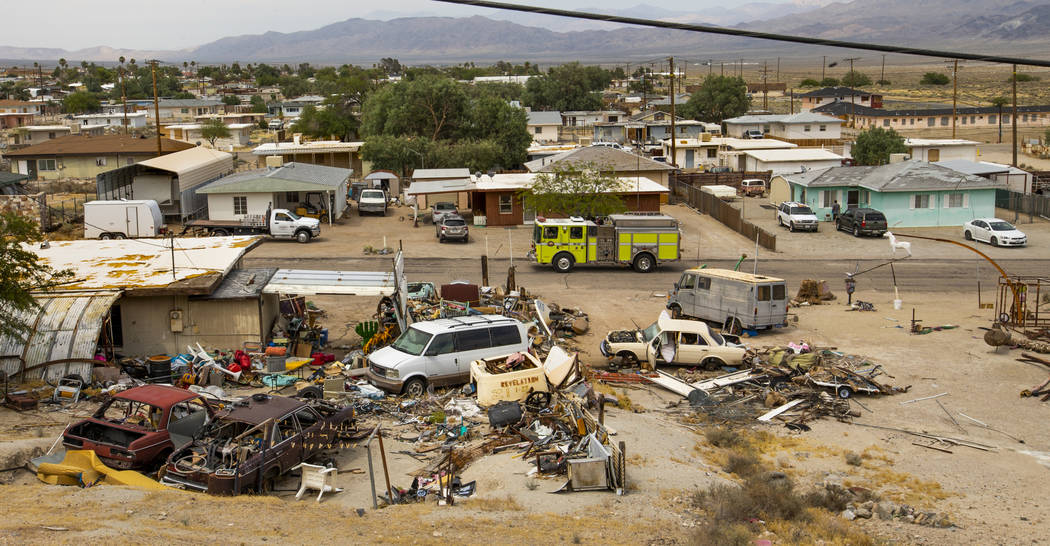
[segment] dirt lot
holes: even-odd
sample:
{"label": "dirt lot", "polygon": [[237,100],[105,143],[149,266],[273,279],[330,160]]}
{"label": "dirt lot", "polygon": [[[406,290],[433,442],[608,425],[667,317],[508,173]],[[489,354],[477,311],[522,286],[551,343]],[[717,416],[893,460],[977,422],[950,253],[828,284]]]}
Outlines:
{"label": "dirt lot", "polygon": [[[1039,488],[1050,465],[1050,435],[1044,425],[1050,405],[1016,395],[1045,379],[1046,371],[1013,360],[1017,353],[995,353],[981,341],[978,327],[987,324],[987,314],[959,294],[913,297],[916,313],[928,325],[956,324],[961,328],[915,337],[897,326],[906,325],[912,309],[892,311],[889,294],[860,292],[856,297],[877,303],[877,313],[848,313],[841,304],[798,309],[799,325],[748,340],[758,347],[801,340],[867,356],[886,367],[896,385],[911,385],[909,393],[862,400],[866,408],[857,422],[965,438],[999,447],[993,453],[958,447],[950,455],[913,445],[914,437],[827,420],[817,422],[810,433],[795,434],[773,426],[745,427],[774,433],[762,450],[762,460],[794,477],[802,488],[834,479],[870,488],[884,497],[949,514],[956,528],[940,529],[873,519],[850,524],[865,534],[912,543],[1015,543],[1046,540],[1046,499]],[[294,502],[286,492],[275,499],[217,499],[177,491],[148,494],[109,486],[83,490],[42,485],[26,472],[3,473],[9,484],[0,488],[9,506],[20,506],[0,522],[3,534],[20,542],[94,542],[116,533],[135,541],[160,539],[177,542],[199,542],[200,533],[220,534],[228,541],[250,541],[261,536],[292,543],[330,542],[334,536],[365,542],[474,542],[480,529],[500,528],[500,543],[532,543],[537,532],[563,542],[629,534],[646,543],[691,543],[702,523],[688,501],[694,491],[729,479],[698,428],[681,425],[678,396],[656,388],[616,389],[616,394],[629,396],[634,411],[610,409],[606,419],[628,445],[630,492],[624,497],[598,492],[551,495],[559,483],[526,479],[527,464],[506,453],[479,459],[462,474],[466,480],[478,479],[478,496],[450,508],[428,504],[371,511],[366,474],[340,473],[336,484],[347,489],[317,506],[311,501]],[[618,293],[608,298],[591,332],[578,342],[591,348],[607,328],[654,315],[662,305],[662,299]],[[65,423],[73,417],[60,413],[17,414],[1,410],[0,427],[7,448],[18,438],[36,438],[45,445],[62,427],[24,428],[28,424],[43,422]],[[424,464],[399,452],[411,449],[412,427],[388,425],[394,439],[387,442],[393,484],[407,486],[411,472]],[[959,430],[932,400],[903,405],[901,401],[947,392],[940,400],[950,412],[962,412],[1025,440],[1022,445],[957,417],[964,430]],[[600,289],[559,290],[549,287],[551,300],[593,308]],[[337,458],[340,469],[368,468],[362,448],[350,448]],[[847,465],[843,455],[849,451],[869,454],[858,467]],[[599,366],[603,363],[588,352],[584,362]],[[281,487],[294,490],[295,479],[288,479]]]}

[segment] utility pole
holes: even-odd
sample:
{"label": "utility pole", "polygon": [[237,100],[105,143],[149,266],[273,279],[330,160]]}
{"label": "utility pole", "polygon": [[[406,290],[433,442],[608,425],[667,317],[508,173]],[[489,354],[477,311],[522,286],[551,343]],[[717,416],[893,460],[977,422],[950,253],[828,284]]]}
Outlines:
{"label": "utility pole", "polygon": [[1017,65],[1013,63],[1012,70],[1012,86],[1013,104],[1011,124],[1012,132],[1012,166],[1016,168],[1018,164],[1017,131]]}
{"label": "utility pole", "polygon": [[778,84],[781,80],[780,79],[780,57],[777,57],[776,80],[775,78],[775,80]]}
{"label": "utility pole", "polygon": [[127,102],[125,80],[123,62],[123,57],[122,57],[119,71],[122,97],[123,113],[123,121],[124,133],[126,136],[129,132],[129,127],[127,115]]}
{"label": "utility pole", "polygon": [[675,77],[674,59],[673,56],[669,58],[669,69],[671,74],[670,87],[670,103],[671,133],[670,137],[671,145],[671,165],[675,164],[676,156],[676,106],[675,87],[674,83]]}
{"label": "utility pole", "polygon": [[882,56],[882,65],[880,78],[880,82],[885,80],[885,64],[886,56],[884,53]]}
{"label": "utility pole", "polygon": [[794,92],[792,88],[790,91],[790,110],[790,114],[794,114]]}
{"label": "utility pole", "polygon": [[956,138],[957,111],[958,65],[958,59],[953,60],[953,91],[952,114],[952,139]]}
{"label": "utility pole", "polygon": [[768,110],[768,86],[767,82],[768,76],[768,69],[767,64],[764,60],[763,67],[761,72],[763,89],[763,110]]}
{"label": "utility pole", "polygon": [[826,60],[826,56],[822,56],[822,64],[821,81],[822,85],[825,78],[825,72],[827,63]]}
{"label": "utility pole", "polygon": [[157,156],[163,155],[162,146],[161,129],[159,115],[159,101],[157,89],[156,70],[156,60],[151,60],[150,63],[151,68],[154,102],[156,133]]}
{"label": "utility pole", "polygon": [[713,59],[709,59],[709,75],[713,75]]}
{"label": "utility pole", "polygon": [[725,77],[724,76],[724,62],[722,62],[720,63],[721,69],[721,76]]}
{"label": "utility pole", "polygon": [[[855,98],[854,89],[852,85],[850,87],[851,94],[850,95],[851,99],[850,118],[850,126],[855,128]],[[851,57],[851,58],[844,59],[850,62],[850,69],[849,74],[852,75],[854,74],[854,61],[861,59]]]}
{"label": "utility pole", "polygon": [[742,80],[743,78],[743,70],[744,60],[740,58],[739,67],[739,76]]}

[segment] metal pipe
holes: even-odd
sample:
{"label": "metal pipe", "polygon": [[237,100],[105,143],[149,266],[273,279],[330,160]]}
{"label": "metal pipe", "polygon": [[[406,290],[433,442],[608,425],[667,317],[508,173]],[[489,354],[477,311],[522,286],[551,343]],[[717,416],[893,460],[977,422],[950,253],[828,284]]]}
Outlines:
{"label": "metal pipe", "polygon": [[387,462],[383,440],[382,430],[377,427],[377,438],[378,438],[381,455],[381,460],[383,464],[383,469],[390,503],[394,504],[394,499],[390,482]]}

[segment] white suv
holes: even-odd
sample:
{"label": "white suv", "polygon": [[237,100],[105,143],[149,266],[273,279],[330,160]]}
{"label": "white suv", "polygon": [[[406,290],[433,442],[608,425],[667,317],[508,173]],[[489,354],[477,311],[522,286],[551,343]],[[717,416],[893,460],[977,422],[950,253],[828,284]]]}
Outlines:
{"label": "white suv", "polygon": [[777,220],[779,225],[785,226],[791,231],[801,230],[818,231],[819,220],[810,207],[802,203],[794,202],[782,202],[777,209]]}

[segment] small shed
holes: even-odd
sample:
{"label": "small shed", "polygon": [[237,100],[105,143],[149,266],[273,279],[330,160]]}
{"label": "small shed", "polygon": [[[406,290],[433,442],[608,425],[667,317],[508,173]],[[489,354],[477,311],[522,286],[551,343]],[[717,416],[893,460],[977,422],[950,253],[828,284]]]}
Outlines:
{"label": "small shed", "polygon": [[416,204],[417,210],[424,210],[438,202],[453,202],[462,210],[470,210],[472,206],[470,200],[471,174],[468,168],[449,168],[445,169],[416,169],[412,175],[412,182],[405,191],[406,196],[416,196]]}
{"label": "small shed", "polygon": [[363,178],[370,187],[384,189],[388,196],[397,196],[401,193],[400,183],[400,179],[393,171],[387,170],[375,170]]}

